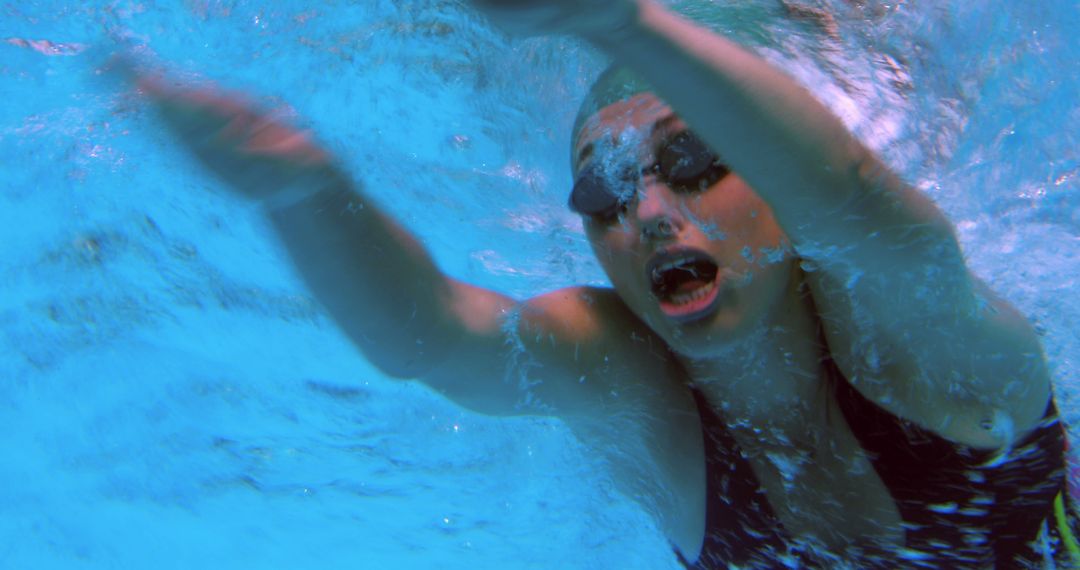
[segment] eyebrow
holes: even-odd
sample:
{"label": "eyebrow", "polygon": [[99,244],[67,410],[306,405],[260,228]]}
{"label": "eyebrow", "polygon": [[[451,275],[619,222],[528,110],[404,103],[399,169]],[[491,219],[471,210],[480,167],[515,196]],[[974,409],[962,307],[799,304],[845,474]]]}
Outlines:
{"label": "eyebrow", "polygon": [[[671,112],[660,119],[654,122],[650,134],[650,138],[660,131],[670,126],[670,124],[679,120],[679,117],[673,112]],[[591,142],[586,144],[578,154],[576,162],[580,164],[594,153],[596,144]]]}

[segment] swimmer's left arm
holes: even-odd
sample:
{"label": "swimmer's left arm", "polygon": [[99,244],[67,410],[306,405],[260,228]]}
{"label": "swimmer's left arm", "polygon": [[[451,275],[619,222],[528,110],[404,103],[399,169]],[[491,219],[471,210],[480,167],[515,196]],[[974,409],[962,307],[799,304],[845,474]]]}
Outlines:
{"label": "swimmer's left arm", "polygon": [[[903,182],[849,132],[842,122],[792,79],[748,51],[672,13],[652,0],[549,0],[523,1],[473,0],[507,22],[514,13],[538,29],[578,33],[639,74],[767,201],[801,257],[817,265],[809,278],[834,357],[858,389],[884,407],[958,441],[983,446],[1001,445],[1038,423],[1049,397],[1049,377],[1036,334],[1023,317],[970,274],[950,222],[929,199]],[[522,5],[534,6],[531,12],[513,11]]]}
{"label": "swimmer's left arm", "polygon": [[970,274],[950,222],[931,200],[901,180],[850,133],[840,120],[788,76],[731,42],[682,19],[649,0],[641,0],[637,23],[595,43],[642,75],[768,203],[801,257],[816,265],[808,276],[834,357],[859,391],[889,410],[960,442],[989,447],[1006,444],[1038,423],[1049,397],[1049,376],[1036,334],[1020,313]]}

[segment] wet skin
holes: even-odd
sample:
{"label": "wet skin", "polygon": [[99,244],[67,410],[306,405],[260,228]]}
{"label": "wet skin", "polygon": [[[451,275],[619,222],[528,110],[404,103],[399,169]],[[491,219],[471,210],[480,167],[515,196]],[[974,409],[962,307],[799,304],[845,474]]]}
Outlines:
{"label": "wet skin", "polygon": [[[417,240],[386,214],[304,134],[248,107],[241,100],[209,91],[177,89],[143,76],[139,82],[178,139],[240,195],[260,201],[312,292],[358,348],[388,376],[420,380],[462,405],[490,415],[557,415],[608,460],[626,495],[641,498],[674,546],[693,560],[705,533],[705,463],[700,422],[687,384],[695,384],[722,413],[784,526],[795,537],[810,537],[838,551],[858,539],[901,545],[904,535],[894,503],[848,428],[822,384],[819,324],[823,321],[831,352],[846,378],[862,380],[855,387],[897,415],[970,445],[995,446],[1008,439],[980,426],[1001,415],[1020,435],[1038,421],[1049,393],[1038,341],[1020,315],[980,286],[971,286],[949,229],[915,192],[873,175],[879,164],[860,152],[810,153],[834,144],[837,129],[800,119],[798,128],[769,133],[767,122],[751,121],[738,134],[710,123],[713,102],[694,116],[694,100],[679,103],[702,137],[732,153],[743,150],[742,172],[757,186],[760,196],[736,173],[719,179],[704,191],[680,192],[655,175],[645,175],[622,215],[612,222],[585,221],[589,241],[616,290],[572,286],[521,302],[445,276]],[[643,165],[653,164],[659,147],[686,126],[652,95],[643,95],[601,110],[583,130],[574,172],[613,155]],[[701,253],[720,269],[713,299],[698,306],[659,298],[649,273],[657,260],[679,249]],[[818,242],[848,249],[845,263],[803,275],[790,243]],[[863,193],[843,224],[816,211],[835,187]],[[814,168],[766,161],[787,146],[750,140],[764,131],[766,142],[795,137]],[[510,331],[536,373],[524,387],[505,379],[516,363],[505,351]],[[772,102],[801,101],[795,92],[760,76]],[[778,464],[808,456],[796,481],[785,479]],[[783,113],[808,119],[826,114],[792,103]],[[720,44],[713,64],[744,60]],[[966,311],[969,289],[992,311]],[[952,391],[958,377],[976,398],[957,397]],[[875,349],[872,367],[859,349],[869,343]],[[857,306],[863,311],[857,324],[844,309]],[[727,113],[735,118],[763,110],[752,108]],[[824,172],[855,172],[856,177],[823,176]],[[853,282],[848,267],[864,277]]]}
{"label": "wet skin", "polygon": [[[796,262],[786,236],[777,223],[768,205],[735,173],[729,173],[704,191],[678,191],[653,174],[644,175],[635,197],[615,220],[605,221],[584,216],[584,226],[592,248],[619,295],[629,308],[675,351],[690,358],[707,358],[759,325],[785,292]],[[652,164],[661,144],[688,127],[670,108],[651,94],[642,94],[604,108],[585,125],[576,150],[575,175],[594,161],[609,160],[612,154],[635,156],[640,164]],[[651,259],[686,248],[706,253],[719,268],[715,283],[716,299],[703,313],[695,314],[690,322],[670,315],[653,292],[648,267]]]}

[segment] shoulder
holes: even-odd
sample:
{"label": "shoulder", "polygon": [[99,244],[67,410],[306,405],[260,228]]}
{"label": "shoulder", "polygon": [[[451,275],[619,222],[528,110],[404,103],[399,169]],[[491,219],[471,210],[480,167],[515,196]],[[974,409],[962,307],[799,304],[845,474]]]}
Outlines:
{"label": "shoulder", "polygon": [[614,331],[629,328],[633,329],[641,326],[618,296],[612,289],[595,287],[576,286],[557,290],[532,298],[523,304],[520,311],[521,325],[531,331],[542,331],[553,335],[559,340],[571,342],[598,342],[611,336]]}
{"label": "shoulder", "polygon": [[589,349],[589,355],[600,357],[618,356],[628,362],[635,362],[645,357],[650,361],[662,360],[666,363],[673,360],[666,343],[635,315],[630,310],[613,289],[581,286],[557,290],[529,300],[522,305],[518,327],[519,332],[530,335],[535,339],[540,336],[548,347],[573,346],[575,360],[581,360],[583,349]]}
{"label": "shoulder", "polygon": [[549,377],[560,375],[571,379],[586,391],[595,390],[606,402],[612,393],[620,393],[624,400],[634,394],[645,394],[679,385],[672,380],[681,377],[680,368],[663,341],[632,313],[612,289],[592,287],[570,287],[545,294],[526,301],[520,308],[519,321],[515,326],[520,345]]}
{"label": "shoulder", "polygon": [[902,311],[883,315],[875,329],[846,326],[836,316],[836,306],[816,299],[823,312],[825,337],[830,350],[842,373],[861,394],[898,417],[930,430],[951,441],[979,448],[998,448],[1009,444],[1039,426],[1050,399],[1050,377],[1036,332],[1020,312],[973,276],[971,286],[977,299],[974,308],[952,307],[937,314],[914,320]]}

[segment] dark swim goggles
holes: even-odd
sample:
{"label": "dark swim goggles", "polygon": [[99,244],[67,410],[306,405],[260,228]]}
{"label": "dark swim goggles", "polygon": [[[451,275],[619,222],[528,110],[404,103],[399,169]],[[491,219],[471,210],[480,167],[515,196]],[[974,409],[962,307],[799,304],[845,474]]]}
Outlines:
{"label": "dark swim goggles", "polygon": [[682,131],[665,144],[658,154],[658,162],[640,169],[633,163],[621,167],[608,164],[601,160],[595,160],[584,169],[575,182],[569,200],[569,208],[578,214],[587,215],[598,221],[607,222],[614,220],[636,196],[641,176],[654,173],[674,190],[684,192],[703,191],[731,172],[699,137],[688,131]]}

